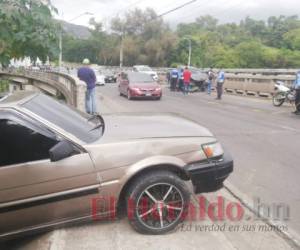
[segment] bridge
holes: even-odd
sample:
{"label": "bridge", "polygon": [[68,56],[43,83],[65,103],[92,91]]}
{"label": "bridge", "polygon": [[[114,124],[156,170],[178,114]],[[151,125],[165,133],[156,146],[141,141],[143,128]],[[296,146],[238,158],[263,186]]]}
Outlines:
{"label": "bridge", "polygon": [[[80,110],[84,111],[85,107],[84,103],[85,97],[86,85],[76,77],[72,75],[60,72],[52,71],[43,71],[29,70],[12,69],[8,70],[0,70],[0,79],[6,79],[12,82],[12,88],[15,90],[31,90],[36,89],[41,90],[54,96],[63,96],[67,103],[76,107]],[[283,81],[287,86],[291,85],[295,78],[296,70],[282,69],[226,69],[226,80],[224,87],[225,92],[237,95],[245,96],[270,97],[274,94],[274,85],[276,81]],[[155,70],[159,73],[161,84],[165,83],[167,68],[157,68]],[[110,67],[108,68],[115,71],[120,69],[116,67]]]}
{"label": "bridge", "polygon": [[51,95],[59,97],[63,97],[69,105],[71,105],[77,108],[82,111],[85,111],[85,97],[86,87],[85,83],[74,77],[70,75],[59,72],[51,71],[41,71],[29,70],[12,69],[8,70],[0,70],[0,79],[10,80],[11,84],[11,91],[18,90],[41,90]]}

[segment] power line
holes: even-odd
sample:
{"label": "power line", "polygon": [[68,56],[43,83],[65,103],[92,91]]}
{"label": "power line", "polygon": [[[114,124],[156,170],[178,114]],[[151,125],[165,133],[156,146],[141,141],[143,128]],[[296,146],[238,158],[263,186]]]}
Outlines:
{"label": "power line", "polygon": [[193,0],[188,2],[187,2],[177,7],[163,13],[158,15],[157,18],[158,16],[158,18],[166,15],[182,8],[193,3],[197,1],[198,0]]}
{"label": "power line", "polygon": [[[199,9],[205,7],[210,7],[208,6],[212,3],[211,2],[210,0],[205,0],[207,1],[200,2],[201,4],[195,6],[195,7],[192,11],[188,13],[188,17],[184,19],[184,20],[186,24],[188,20],[196,19],[195,18],[200,16]],[[181,19],[183,18],[175,18],[177,19],[173,19],[173,21],[183,20]],[[223,1],[223,2],[227,2],[225,1],[227,0]]]}
{"label": "power line", "polygon": [[135,2],[124,7],[120,9],[116,12],[115,11],[116,15],[118,15],[124,11],[126,11],[130,8],[134,6],[139,4],[140,3],[146,1],[144,0],[137,0],[139,1],[135,1]]}

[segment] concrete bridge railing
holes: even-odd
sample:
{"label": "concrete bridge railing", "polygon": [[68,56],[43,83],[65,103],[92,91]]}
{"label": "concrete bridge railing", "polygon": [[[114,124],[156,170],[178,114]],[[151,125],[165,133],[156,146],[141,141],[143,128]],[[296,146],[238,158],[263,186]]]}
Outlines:
{"label": "concrete bridge railing", "polygon": [[32,89],[32,86],[36,88],[41,89],[50,93],[54,95],[58,92],[64,96],[68,104],[74,106],[83,112],[85,109],[85,99],[86,85],[82,81],[67,74],[58,72],[50,71],[43,71],[25,70],[15,69],[13,70],[0,70],[0,77],[3,78],[8,79],[12,81],[17,82],[21,85],[20,89],[24,90],[28,90]]}
{"label": "concrete bridge railing", "polygon": [[244,95],[248,95],[262,97],[269,97],[273,95],[275,91],[274,90],[274,85],[276,81],[280,81],[284,82],[286,86],[291,86],[295,79],[295,75],[262,75],[242,74],[238,74],[226,73],[226,80],[224,86],[225,91],[234,94]]}

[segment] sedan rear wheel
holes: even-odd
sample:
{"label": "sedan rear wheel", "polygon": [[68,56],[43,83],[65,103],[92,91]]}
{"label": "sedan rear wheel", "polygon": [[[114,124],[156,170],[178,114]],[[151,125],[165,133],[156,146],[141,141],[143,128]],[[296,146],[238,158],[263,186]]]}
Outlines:
{"label": "sedan rear wheel", "polygon": [[156,171],[139,177],[130,187],[126,201],[127,203],[127,209],[132,209],[128,211],[128,215],[130,223],[135,230],[141,233],[148,234],[160,234],[168,232],[174,229],[184,218],[186,214],[188,205],[190,199],[190,195],[186,185],[178,176],[168,171]]}

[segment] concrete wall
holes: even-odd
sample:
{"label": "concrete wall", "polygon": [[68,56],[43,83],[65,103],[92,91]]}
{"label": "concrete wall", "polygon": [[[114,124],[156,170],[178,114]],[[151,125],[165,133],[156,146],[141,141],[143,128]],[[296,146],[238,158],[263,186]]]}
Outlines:
{"label": "concrete wall", "polygon": [[276,81],[280,81],[284,82],[287,86],[291,86],[296,76],[290,75],[262,75],[238,74],[226,73],[226,80],[224,86],[225,91],[230,93],[242,95],[249,95],[261,97],[271,97],[274,93],[274,85]]}
{"label": "concrete wall", "polygon": [[55,95],[59,92],[65,96],[67,103],[77,108],[82,111],[85,111],[85,102],[86,84],[78,79],[66,74],[57,72],[41,71],[17,70],[2,70],[0,73],[0,77],[4,79],[8,79],[15,83],[13,85],[20,85],[19,89],[23,90],[27,90],[36,88],[41,89],[53,95]]}

